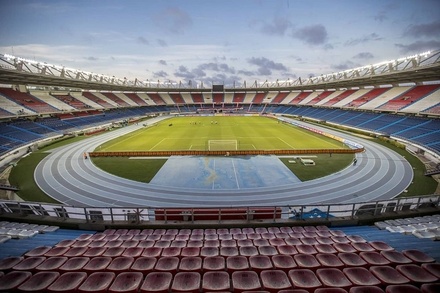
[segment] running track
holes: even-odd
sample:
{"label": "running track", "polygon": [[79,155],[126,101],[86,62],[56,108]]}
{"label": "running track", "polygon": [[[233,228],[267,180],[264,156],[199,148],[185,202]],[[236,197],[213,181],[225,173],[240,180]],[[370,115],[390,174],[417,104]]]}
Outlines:
{"label": "running track", "polygon": [[[79,207],[199,207],[203,206],[218,207],[291,205],[367,202],[394,198],[407,188],[411,184],[413,177],[413,171],[411,166],[403,157],[387,148],[367,140],[327,129],[322,130],[357,142],[365,146],[366,152],[357,154],[357,166],[351,166],[340,172],[319,179],[270,188],[245,189],[232,191],[217,190],[209,191],[166,187],[132,181],[109,174],[96,167],[90,160],[83,160],[83,153],[92,151],[103,142],[139,129],[141,125],[133,125],[81,141],[52,151],[50,155],[40,162],[35,171],[34,176],[37,185],[49,196],[64,204]],[[163,117],[156,120],[149,120],[148,123],[155,123]],[[320,129],[320,127],[313,125],[314,128]]]}

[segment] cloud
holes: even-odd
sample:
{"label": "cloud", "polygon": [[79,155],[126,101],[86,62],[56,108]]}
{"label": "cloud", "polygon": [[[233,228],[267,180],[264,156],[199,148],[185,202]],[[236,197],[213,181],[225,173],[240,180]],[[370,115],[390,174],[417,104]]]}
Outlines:
{"label": "cloud", "polygon": [[440,35],[440,20],[429,23],[422,24],[416,25],[412,25],[406,30],[405,34],[414,37],[418,38],[421,37],[439,37]]}
{"label": "cloud", "polygon": [[375,33],[370,33],[372,34],[365,35],[359,38],[353,38],[346,41],[344,45],[347,46],[353,46],[365,43],[372,41],[378,41],[384,39]]}
{"label": "cloud", "polygon": [[347,61],[336,65],[331,65],[331,68],[336,69],[334,70],[341,71],[356,68],[356,67],[360,67],[362,65],[353,62],[351,61]]}
{"label": "cloud", "polygon": [[419,53],[430,50],[433,50],[440,47],[440,41],[435,40],[431,40],[429,41],[420,41],[408,44],[395,44],[395,46],[399,48],[402,53]]}
{"label": "cloud", "polygon": [[145,37],[141,36],[137,38],[137,42],[143,45],[149,45],[149,42]]}
{"label": "cloud", "polygon": [[227,64],[225,63],[217,63],[212,62],[208,63],[204,63],[199,65],[198,68],[202,70],[210,70],[218,72],[224,72],[228,73],[235,74],[235,69]]}
{"label": "cloud", "polygon": [[153,76],[156,78],[166,78],[168,77],[168,73],[164,72],[166,71],[160,70],[162,71],[154,72],[153,71]]}
{"label": "cloud", "polygon": [[158,39],[156,40],[159,46],[163,47],[167,47],[169,45],[162,39]]}
{"label": "cloud", "polygon": [[238,70],[237,73],[243,75],[247,76],[251,76],[255,75],[255,72],[247,70]]}
{"label": "cloud", "polygon": [[286,32],[288,28],[292,25],[290,21],[287,19],[283,17],[275,17],[270,23],[266,22],[263,22],[263,26],[261,28],[261,32],[264,34],[273,36],[271,35],[283,36]]}
{"label": "cloud", "polygon": [[257,58],[256,57],[252,57],[247,60],[249,64],[255,65],[259,67],[258,68],[257,70],[259,74],[264,75],[271,75],[273,70],[283,71],[287,71],[287,67],[281,63],[277,63],[265,57],[261,57]]}
{"label": "cloud", "polygon": [[167,64],[168,63],[164,60],[159,60],[159,62],[158,60],[159,64],[164,65],[166,66]]}
{"label": "cloud", "polygon": [[303,27],[297,30],[292,33],[292,37],[296,38],[310,45],[319,45],[324,44],[327,39],[327,31],[325,27],[321,24],[315,24],[317,25],[312,25]]}
{"label": "cloud", "polygon": [[156,14],[156,16],[152,19],[155,21],[156,25],[171,33],[180,35],[186,33],[184,32],[192,26],[193,22],[189,14],[183,10],[179,8],[175,7],[170,7]]}
{"label": "cloud", "polygon": [[89,61],[95,61],[99,60],[99,58],[91,56],[83,58]]}
{"label": "cloud", "polygon": [[374,58],[374,55],[372,53],[368,52],[361,52],[352,57],[355,59],[369,59]]}

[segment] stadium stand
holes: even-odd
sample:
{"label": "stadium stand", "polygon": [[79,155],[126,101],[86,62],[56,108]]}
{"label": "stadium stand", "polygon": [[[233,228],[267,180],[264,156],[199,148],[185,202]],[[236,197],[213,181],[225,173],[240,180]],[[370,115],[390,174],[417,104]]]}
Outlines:
{"label": "stadium stand", "polygon": [[60,110],[29,94],[14,90],[10,88],[0,88],[0,95],[9,99],[20,105],[25,108],[37,113],[52,113],[59,112]]}

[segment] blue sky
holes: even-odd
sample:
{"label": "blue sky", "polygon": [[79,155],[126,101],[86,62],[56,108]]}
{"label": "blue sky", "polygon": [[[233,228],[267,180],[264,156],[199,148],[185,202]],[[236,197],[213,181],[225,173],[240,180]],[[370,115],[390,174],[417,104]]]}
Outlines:
{"label": "blue sky", "polygon": [[0,0],[0,53],[4,53],[91,72],[131,79],[205,83],[226,84],[247,82],[295,79],[334,72],[393,59],[440,48],[440,0],[219,0],[122,0],[77,0],[73,1],[57,0]]}

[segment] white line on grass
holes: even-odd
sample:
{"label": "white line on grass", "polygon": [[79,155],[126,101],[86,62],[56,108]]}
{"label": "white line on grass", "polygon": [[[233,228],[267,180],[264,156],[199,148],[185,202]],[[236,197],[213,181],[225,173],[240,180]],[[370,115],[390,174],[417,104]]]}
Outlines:
{"label": "white line on grass", "polygon": [[279,141],[280,140],[287,145],[293,149],[297,149],[291,145],[284,140],[278,137]]}
{"label": "white line on grass", "polygon": [[150,147],[150,152],[152,150],[157,146],[163,142],[166,138],[163,139],[156,144],[151,148]]}

